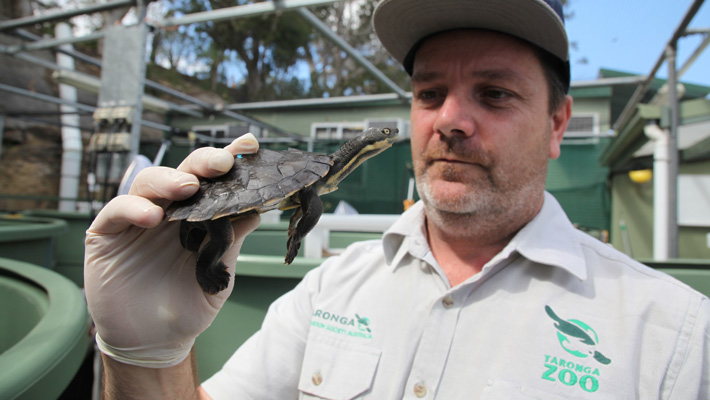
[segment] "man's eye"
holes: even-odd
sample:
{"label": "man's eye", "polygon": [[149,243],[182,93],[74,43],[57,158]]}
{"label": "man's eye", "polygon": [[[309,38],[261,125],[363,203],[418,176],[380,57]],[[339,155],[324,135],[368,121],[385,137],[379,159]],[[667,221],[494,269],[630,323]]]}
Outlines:
{"label": "man's eye", "polygon": [[508,92],[501,90],[493,89],[489,89],[484,92],[485,97],[495,100],[501,100],[506,98],[510,96]]}
{"label": "man's eye", "polygon": [[436,99],[438,96],[438,92],[437,92],[433,90],[423,90],[419,92],[417,96],[419,100],[428,101]]}

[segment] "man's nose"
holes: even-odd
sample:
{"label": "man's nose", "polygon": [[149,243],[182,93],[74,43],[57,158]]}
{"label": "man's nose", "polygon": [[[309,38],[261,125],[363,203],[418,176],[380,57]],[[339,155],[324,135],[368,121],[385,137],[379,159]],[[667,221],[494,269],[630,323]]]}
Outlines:
{"label": "man's nose", "polygon": [[468,101],[460,96],[453,94],[449,94],[439,110],[434,127],[437,132],[442,135],[447,137],[460,136],[469,137],[475,133],[476,125],[473,116],[473,107]]}

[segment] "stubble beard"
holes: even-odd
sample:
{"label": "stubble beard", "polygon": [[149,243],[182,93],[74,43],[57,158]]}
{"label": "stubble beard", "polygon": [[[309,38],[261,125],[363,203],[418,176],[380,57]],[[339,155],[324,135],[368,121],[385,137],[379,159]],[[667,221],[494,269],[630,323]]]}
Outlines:
{"label": "stubble beard", "polygon": [[[547,167],[547,159],[537,165],[518,168],[504,173],[496,173],[495,164],[483,168],[485,173],[465,183],[469,190],[459,192],[455,195],[448,195],[436,190],[437,181],[428,175],[428,168],[420,166],[416,179],[418,192],[424,204],[428,221],[442,231],[453,235],[481,239],[512,235],[534,217],[539,210],[544,189]],[[455,172],[443,169],[440,180],[463,183]]]}

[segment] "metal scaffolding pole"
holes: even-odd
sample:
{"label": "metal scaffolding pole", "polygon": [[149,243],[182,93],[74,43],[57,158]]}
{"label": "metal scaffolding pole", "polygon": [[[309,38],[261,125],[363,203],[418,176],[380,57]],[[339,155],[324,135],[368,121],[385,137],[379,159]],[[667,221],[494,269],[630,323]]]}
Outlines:
{"label": "metal scaffolding pole", "polygon": [[679,158],[677,142],[679,119],[679,104],[677,92],[676,60],[677,48],[677,42],[668,45],[666,52],[667,57],[668,79],[668,103],[669,113],[668,160],[667,205],[668,209],[667,214],[667,243],[659,243],[658,245],[667,247],[667,257],[673,259],[678,257],[678,234],[677,211],[677,179],[679,167]]}
{"label": "metal scaffolding pole", "polygon": [[[0,83],[0,91],[5,91],[10,93],[27,97],[59,105],[67,105],[88,113],[93,113],[96,109],[96,107],[80,103],[70,102],[56,97],[34,92]],[[147,127],[157,130],[171,132],[176,129],[167,125],[145,120],[141,120],[141,124]]]}
{"label": "metal scaffolding pole", "polygon": [[381,71],[370,62],[338,35],[334,33],[331,29],[312,13],[308,10],[304,8],[300,8],[296,11],[315,28],[349,55],[378,79],[405,101],[409,101],[410,99],[406,92],[391,80]]}
{"label": "metal scaffolding pole", "polygon": [[68,105],[80,110],[91,113],[95,110],[95,107],[79,103],[69,102],[65,100],[52,96],[23,89],[0,83],[0,91],[4,91],[18,95],[28,97],[47,102],[53,103],[59,105]]}
{"label": "metal scaffolding pole", "polygon": [[134,6],[137,2],[134,0],[115,0],[115,1],[107,3],[88,6],[71,10],[66,10],[39,16],[33,16],[21,18],[0,22],[0,32],[33,25],[50,21],[68,19],[75,16],[109,10],[124,7]]}
{"label": "metal scaffolding pole", "polygon": [[652,69],[650,73],[646,76],[646,80],[638,87],[613,125],[613,130],[618,130],[627,123],[635,111],[637,106],[643,97],[648,91],[658,71],[665,60],[667,47],[672,44],[676,48],[678,39],[683,36],[687,27],[705,0],[695,0],[686,13],[683,19],[672,36],[668,43],[664,48],[663,52]]}
{"label": "metal scaffolding pole", "polygon": [[161,27],[170,27],[205,22],[216,22],[231,19],[258,15],[303,7],[325,5],[343,0],[279,0],[277,1],[268,1],[223,8],[215,10],[195,13],[186,15],[179,17],[170,18],[155,22],[155,25]]}
{"label": "metal scaffolding pole", "polygon": [[704,36],[704,38],[693,53],[688,58],[685,62],[683,66],[679,69],[677,75],[679,79],[692,65],[697,59],[705,50],[710,44],[710,28],[706,28],[704,29],[698,29],[686,30],[685,36],[697,34],[700,34]]}
{"label": "metal scaffolding pole", "polygon": [[105,33],[104,31],[98,31],[82,36],[74,37],[76,36],[58,39],[50,39],[40,40],[32,43],[19,45],[7,46],[3,52],[10,54],[14,54],[25,51],[39,50],[57,47],[63,45],[98,40],[104,37]]}
{"label": "metal scaffolding pole", "polygon": [[[59,47],[56,51],[67,55],[72,57],[77,60],[93,65],[100,67],[102,65],[100,60],[94,58],[74,50],[66,49]],[[41,37],[23,29],[16,29],[12,34],[25,40],[38,41],[43,39]]]}
{"label": "metal scaffolding pole", "polygon": [[[245,116],[230,110],[219,110],[213,105],[199,99],[163,85],[149,80],[144,81],[145,86],[155,89],[191,103],[202,108],[206,111],[210,113],[220,114],[232,119],[258,126],[269,130],[277,134],[297,140],[300,140],[300,136],[293,133],[287,132],[275,126]],[[0,46],[0,52],[11,54],[20,59],[40,65],[50,69],[61,70],[58,65],[51,63],[21,52],[14,52],[5,47]],[[167,107],[172,111],[176,111],[196,117],[203,117],[201,112],[182,106],[159,100],[161,106]],[[58,49],[60,52],[97,66],[102,67],[102,62],[77,52]],[[36,40],[41,39],[37,36],[25,31],[20,31],[19,35],[29,40]],[[55,47],[70,41],[53,40],[52,45],[43,47]],[[69,78],[65,75],[71,75],[75,77],[79,74],[73,72],[69,74],[62,71],[57,76],[63,78]],[[80,80],[85,83],[92,81],[99,82],[96,78],[85,76]],[[93,92],[99,89],[94,89],[94,85],[92,82],[89,86]],[[150,100],[151,104],[158,104],[151,96]],[[27,50],[25,47],[22,51]],[[82,86],[86,90],[86,86]]]}

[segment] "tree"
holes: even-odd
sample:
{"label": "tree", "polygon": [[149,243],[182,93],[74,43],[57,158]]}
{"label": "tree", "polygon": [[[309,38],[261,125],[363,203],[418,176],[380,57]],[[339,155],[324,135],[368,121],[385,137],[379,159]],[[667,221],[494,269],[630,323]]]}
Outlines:
{"label": "tree", "polygon": [[[336,96],[389,91],[364,68],[356,63],[341,49],[321,35],[296,13],[290,10],[267,15],[198,24],[180,35],[185,44],[196,35],[201,35],[200,40],[192,40],[202,46],[181,46],[200,52],[199,57],[208,68],[212,91],[218,81],[230,85],[237,70],[242,78],[238,80],[237,101],[257,101],[290,98]],[[371,31],[370,20],[376,0],[350,0],[316,8],[314,13],[337,34],[363,54],[397,82],[406,85],[407,78],[401,67],[383,49]],[[173,8],[170,12],[179,15],[211,10],[234,5],[233,0],[180,0],[172,3]],[[243,0],[238,4],[248,3]]]}
{"label": "tree", "polygon": [[[210,66],[210,79],[216,83],[221,68],[243,68],[246,101],[267,100],[274,96],[270,86],[275,83],[274,76],[284,77],[284,71],[288,71],[304,53],[303,49],[310,41],[310,28],[306,22],[291,13],[274,13],[261,16],[200,24],[195,27],[195,34],[204,34],[210,43],[206,50]],[[186,14],[234,6],[234,0],[184,0],[176,3],[176,11]],[[224,65],[232,59],[231,54],[237,55],[235,65]],[[236,3],[240,5],[254,2],[242,0]]]}
{"label": "tree", "polygon": [[[363,67],[357,64],[343,51],[333,43],[325,38],[316,35],[308,48],[309,53],[307,58],[310,74],[310,96],[315,97],[378,93],[389,90]],[[401,66],[385,51],[371,30],[371,19],[377,0],[349,0],[317,8],[313,13],[344,40],[366,57],[372,63],[402,87],[406,87],[408,79]]]}

